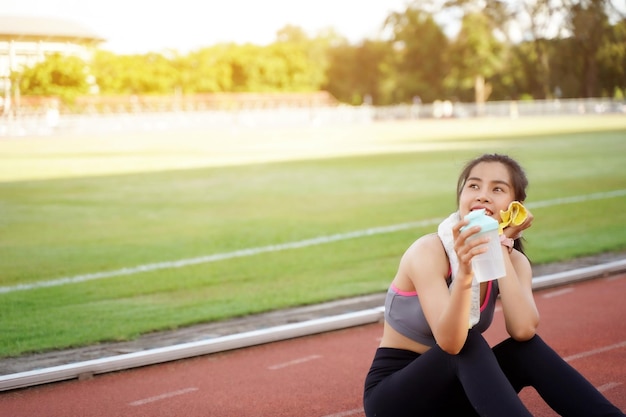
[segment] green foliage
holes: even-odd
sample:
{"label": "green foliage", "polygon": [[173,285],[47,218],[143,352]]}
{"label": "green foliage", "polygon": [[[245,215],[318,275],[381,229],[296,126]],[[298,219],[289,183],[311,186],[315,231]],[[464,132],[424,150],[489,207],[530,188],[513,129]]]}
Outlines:
{"label": "green foliage", "polygon": [[94,58],[93,71],[101,94],[124,94],[128,95],[137,94],[172,94],[178,85],[177,73],[172,61],[157,53],[152,53],[141,55],[124,55],[120,56],[104,51],[99,51]]}
{"label": "green foliage", "polygon": [[[446,80],[448,85],[453,86],[452,91],[456,92],[458,97],[468,101],[473,101],[478,80],[488,79],[501,72],[504,67],[505,51],[504,45],[495,38],[493,26],[486,15],[481,13],[472,13],[464,16],[460,31],[450,48],[451,71]],[[491,91],[485,93],[477,101],[484,102]]]}
{"label": "green foliage", "polygon": [[57,97],[67,103],[71,103],[75,98],[88,92],[89,85],[87,81],[88,74],[88,68],[84,61],[77,57],[71,56],[65,56],[58,54],[54,54],[49,56],[43,61],[25,69],[19,74],[13,74],[13,78],[18,80],[21,95],[48,96]]}
{"label": "green foliage", "polygon": [[211,93],[229,91],[234,91],[233,84],[232,68],[229,61],[230,57],[231,45],[219,45],[202,49],[191,53],[187,56],[179,60],[181,68],[180,75],[182,80],[181,84],[185,93]]}
{"label": "green foliage", "polygon": [[323,88],[339,100],[354,105],[362,105],[368,97],[372,98],[370,104],[381,105],[393,103],[394,95],[393,87],[380,81],[390,79],[392,70],[391,61],[393,57],[387,43],[379,41],[366,41],[356,47],[343,43],[331,47],[328,53],[330,65],[327,71],[327,81]]}
{"label": "green foliage", "polygon": [[311,83],[315,78],[314,72],[315,66],[309,59],[305,45],[298,43],[280,42],[264,47],[248,44],[240,46],[232,45],[229,56],[229,63],[232,82],[232,91],[242,92],[317,91],[319,86]]}
{"label": "green foliage", "polygon": [[319,89],[319,67],[313,64],[305,44],[286,42],[278,42],[265,47],[253,45],[222,44],[192,52],[187,55],[168,58],[161,54],[134,55],[117,57],[109,52],[98,52],[94,61],[95,74],[102,94],[109,95],[132,94],[173,94],[175,90],[187,94],[229,92],[250,92],[315,91]]}
{"label": "green foliage", "polygon": [[392,48],[398,52],[394,102],[410,102],[416,96],[420,96],[423,102],[431,102],[444,97],[443,82],[449,67],[449,51],[448,46],[449,42],[442,29],[435,21],[433,15],[416,8],[408,7],[404,13],[393,13],[386,19],[386,26],[393,30],[393,37]]}
{"label": "green foliage", "polygon": [[[12,79],[19,82],[21,95],[59,96],[67,103],[88,91],[87,77],[94,75],[101,96],[205,94],[229,92],[304,92],[327,90],[342,102],[358,105],[368,101],[381,105],[411,102],[417,96],[425,103],[446,99],[469,101],[500,100],[530,95],[534,98],[612,96],[615,91],[626,91],[626,21],[621,17],[611,15],[611,0],[554,3],[540,0],[519,8],[514,3],[497,0],[446,0],[442,5],[431,0],[412,1],[403,11],[389,13],[381,26],[386,38],[352,44],[329,28],[311,39],[301,28],[287,25],[278,31],[275,42],[265,45],[227,43],[210,46],[182,55],[172,51],[139,55],[119,55],[97,50],[88,70],[78,58],[51,56],[37,65],[12,75]],[[460,32],[448,35],[439,17],[440,12],[459,20]],[[509,38],[511,22],[522,22],[522,40]],[[563,26],[558,38],[553,36],[545,28],[558,25]]]}
{"label": "green foliage", "polygon": [[602,92],[619,91],[619,93],[614,97],[619,98],[621,93],[622,100],[626,91],[626,17],[610,28],[609,41],[602,43],[597,53],[599,69],[599,86]]}

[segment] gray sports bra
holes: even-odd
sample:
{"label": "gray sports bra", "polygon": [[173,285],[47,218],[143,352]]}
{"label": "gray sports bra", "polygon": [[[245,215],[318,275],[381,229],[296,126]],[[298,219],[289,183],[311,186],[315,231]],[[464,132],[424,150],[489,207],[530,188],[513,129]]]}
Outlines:
{"label": "gray sports bra", "polygon": [[[387,323],[396,331],[414,341],[431,347],[436,344],[434,337],[423,312],[417,292],[408,292],[402,291],[395,287],[392,283],[386,295],[384,316]],[[493,280],[488,282],[487,290],[484,301],[480,309],[480,321],[473,327],[482,333],[489,327],[492,321],[497,297],[499,292],[497,280]],[[448,280],[448,287],[450,284],[450,280]]]}

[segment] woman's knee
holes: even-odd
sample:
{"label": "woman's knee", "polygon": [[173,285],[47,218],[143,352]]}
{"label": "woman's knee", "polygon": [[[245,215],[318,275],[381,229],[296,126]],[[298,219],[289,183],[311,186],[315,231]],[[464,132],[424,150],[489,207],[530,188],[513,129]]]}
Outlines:
{"label": "woman's knee", "polygon": [[518,341],[512,338],[507,339],[495,346],[493,351],[500,367],[518,393],[523,387],[532,385],[537,372],[541,372],[540,370],[549,368],[552,363],[559,360],[558,355],[551,347],[547,345],[539,335],[535,335],[530,339],[526,341]]}
{"label": "woman's knee", "polygon": [[494,353],[498,358],[510,356],[518,357],[523,356],[527,356],[530,358],[536,357],[536,355],[545,353],[554,354],[552,348],[547,345],[540,336],[536,334],[532,338],[525,341],[519,341],[512,338],[509,338],[500,343],[493,348]]}
{"label": "woman's knee", "polygon": [[467,339],[459,355],[470,356],[487,352],[491,353],[491,348],[486,340],[480,332],[470,328]]}

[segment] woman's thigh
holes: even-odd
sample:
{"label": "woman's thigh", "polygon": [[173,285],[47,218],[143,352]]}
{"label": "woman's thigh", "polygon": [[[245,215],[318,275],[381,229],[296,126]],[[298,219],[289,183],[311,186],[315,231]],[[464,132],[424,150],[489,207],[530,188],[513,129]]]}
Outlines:
{"label": "woman's thigh", "polygon": [[405,366],[385,378],[366,394],[364,403],[367,416],[383,417],[388,416],[400,417],[409,416],[413,417],[426,416],[447,416],[454,415],[473,416],[477,415],[466,396],[456,374],[456,357],[441,351],[439,347],[435,347],[413,360]]}

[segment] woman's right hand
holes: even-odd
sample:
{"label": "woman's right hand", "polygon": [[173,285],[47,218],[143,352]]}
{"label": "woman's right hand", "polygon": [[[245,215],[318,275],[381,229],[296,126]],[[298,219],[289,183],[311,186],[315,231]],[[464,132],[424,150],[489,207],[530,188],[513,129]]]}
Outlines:
{"label": "woman's right hand", "polygon": [[473,257],[485,252],[489,249],[485,244],[490,240],[486,237],[471,239],[472,236],[480,232],[481,230],[480,226],[469,227],[462,231],[460,229],[469,224],[468,220],[463,219],[453,226],[454,247],[459,263],[459,270],[457,273],[457,277],[467,276],[472,277],[472,267],[471,262]]}

